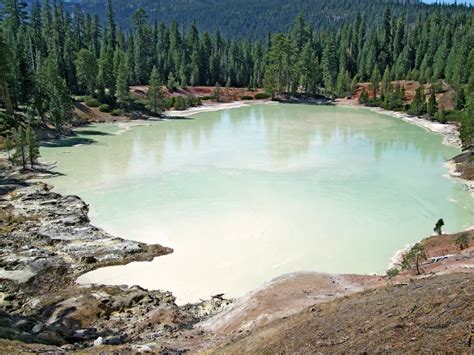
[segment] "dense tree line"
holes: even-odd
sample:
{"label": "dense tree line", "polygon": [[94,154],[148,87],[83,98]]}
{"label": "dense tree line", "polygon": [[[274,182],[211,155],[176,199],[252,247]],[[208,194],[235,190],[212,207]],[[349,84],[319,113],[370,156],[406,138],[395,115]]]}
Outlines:
{"label": "dense tree line", "polygon": [[[417,20],[411,21],[406,13],[394,17],[391,7],[386,7],[378,22],[359,13],[354,19],[337,30],[317,30],[300,15],[289,32],[270,36],[263,41],[226,38],[219,33],[199,32],[195,23],[186,28],[173,21],[170,25],[151,23],[145,10],[140,8],[132,15],[130,31],[123,31],[117,23],[112,0],[108,0],[105,23],[76,7],[72,12],[65,11],[62,3],[34,0],[29,13],[23,0],[4,0],[0,30],[0,95],[5,111],[3,122],[9,121],[14,110],[29,111],[28,117],[51,123],[59,127],[71,117],[72,94],[92,96],[102,103],[127,109],[132,103],[129,92],[129,85],[152,84],[147,108],[157,113],[163,96],[160,86],[165,85],[171,90],[189,85],[233,86],[254,88],[263,86],[271,96],[283,92],[321,93],[333,96],[351,94],[358,82],[371,81],[374,96],[380,98],[378,103],[392,109],[400,108],[403,104],[403,90],[390,84],[392,80],[407,79],[433,83],[433,89],[442,80],[456,89],[456,110],[463,111],[472,110],[474,86],[474,16],[470,8],[456,6],[454,11],[442,11],[443,7],[433,7],[428,14],[418,14]],[[414,114],[435,113],[439,110],[435,101],[425,102],[425,96],[420,94],[410,108]]]}
{"label": "dense tree line", "polygon": [[[268,0],[249,1],[245,0],[147,0],[112,0],[117,13],[118,25],[127,30],[132,27],[131,15],[140,8],[146,9],[151,22],[170,24],[174,21],[186,26],[190,26],[194,20],[201,31],[214,32],[219,29],[225,38],[248,38],[252,40],[265,39],[268,33],[288,32],[299,14],[304,13],[308,23],[312,28],[332,30],[354,20],[359,12],[376,24],[380,23],[380,16],[386,6],[390,6],[391,11],[395,15],[405,14],[409,23],[414,22],[419,14],[423,17],[435,10],[437,6],[429,6],[418,0]],[[106,0],[77,0],[66,3],[67,9],[72,9],[77,2],[85,12],[99,15],[101,20],[105,22],[107,16],[104,11]],[[465,11],[464,8],[453,5],[439,5],[444,12],[452,12]]]}

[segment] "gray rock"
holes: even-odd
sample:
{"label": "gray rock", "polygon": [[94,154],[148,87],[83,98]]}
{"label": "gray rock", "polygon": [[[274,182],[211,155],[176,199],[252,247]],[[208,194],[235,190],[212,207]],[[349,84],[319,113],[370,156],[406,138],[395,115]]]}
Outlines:
{"label": "gray rock", "polygon": [[123,343],[124,342],[124,338],[120,335],[118,336],[111,336],[107,337],[103,340],[103,344],[112,345],[119,345]]}
{"label": "gray rock", "polygon": [[45,327],[44,323],[40,322],[36,324],[32,329],[32,333],[36,334],[41,332],[44,328]]}
{"label": "gray rock", "polygon": [[99,346],[103,344],[103,340],[105,340],[101,337],[99,337],[94,341],[93,345],[95,346]]}

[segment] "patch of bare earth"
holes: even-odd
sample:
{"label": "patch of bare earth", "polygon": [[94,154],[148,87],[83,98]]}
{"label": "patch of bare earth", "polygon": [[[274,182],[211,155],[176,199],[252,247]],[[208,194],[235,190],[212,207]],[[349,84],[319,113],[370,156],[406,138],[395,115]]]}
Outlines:
{"label": "patch of bare earth", "polygon": [[[442,83],[440,92],[436,93],[436,99],[439,107],[442,107],[446,110],[452,110],[454,107],[454,90],[446,83]],[[352,96],[338,99],[337,101],[342,104],[351,105],[357,105],[361,94],[364,89],[367,93],[369,98],[373,98],[374,94],[372,84],[368,82],[358,83],[355,94]],[[400,81],[391,81],[392,86],[400,85],[405,91],[405,103],[410,104],[415,96],[416,90],[420,87],[420,83],[417,81],[400,80]],[[426,100],[428,100],[430,94],[431,84],[423,84],[423,92],[425,95]]]}
{"label": "patch of bare earth", "polygon": [[80,119],[86,122],[119,122],[128,121],[130,118],[124,115],[118,116],[112,116],[111,113],[101,112],[98,107],[90,107],[86,106],[84,102],[75,102],[74,105],[75,106],[74,111],[75,115]]}
{"label": "patch of bare earth", "polygon": [[[191,87],[180,88],[173,92],[170,92],[165,86],[163,89],[165,97],[180,96],[188,96],[190,95],[198,97],[211,97],[214,93],[215,87],[207,86],[193,86]],[[243,97],[250,97],[254,98],[257,93],[263,92],[263,89],[249,90],[245,88],[241,88],[231,87],[232,88],[220,87],[220,100],[224,102],[229,102],[242,100]],[[146,98],[149,86],[145,85],[140,86],[132,86],[130,89],[132,95],[141,98]]]}
{"label": "patch of bare earth", "polygon": [[[356,352],[399,351],[440,351],[468,349],[467,344],[470,322],[474,322],[474,296],[473,292],[474,262],[474,230],[453,234],[429,237],[422,241],[427,259],[421,261],[419,276],[413,260],[411,266],[392,279],[385,276],[351,275],[335,275],[312,273],[297,273],[279,277],[237,301],[230,309],[198,325],[204,330],[216,333],[223,345],[211,350],[220,353],[291,353],[352,351]],[[467,236],[468,245],[462,251],[456,242],[461,234]],[[445,344],[446,338],[451,340]]]}
{"label": "patch of bare earth", "polygon": [[471,335],[471,324],[474,319],[474,274],[453,274],[427,278],[400,285],[391,285],[348,296],[326,303],[311,307],[292,317],[275,321],[256,331],[252,332],[213,350],[216,353],[236,354],[249,353],[307,353],[326,352],[337,353],[349,351],[354,353],[371,352],[420,352],[443,351],[470,352],[469,339]]}

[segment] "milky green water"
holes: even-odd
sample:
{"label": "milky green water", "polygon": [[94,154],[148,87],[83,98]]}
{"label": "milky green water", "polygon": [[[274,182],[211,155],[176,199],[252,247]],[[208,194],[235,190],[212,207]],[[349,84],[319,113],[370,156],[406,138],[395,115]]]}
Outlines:
{"label": "milky green water", "polygon": [[275,105],[256,105],[225,111],[199,114],[188,120],[175,120],[134,126],[130,124],[105,124],[79,130],[80,136],[40,150],[45,161],[58,161],[57,170],[65,175],[51,180],[58,192],[78,195],[91,205],[91,220],[112,234],[126,238],[173,247],[175,252],[152,262],[100,269],[81,277],[80,282],[139,285],[148,288],[171,290],[181,303],[206,298],[213,294],[224,293],[228,296],[239,296],[280,274],[303,270],[337,273],[383,273],[396,251],[430,234],[437,219],[444,218],[446,231],[458,231],[474,224],[474,202],[462,185],[448,178],[443,162],[459,152],[442,144],[442,137],[397,119],[362,109],[279,104]]}

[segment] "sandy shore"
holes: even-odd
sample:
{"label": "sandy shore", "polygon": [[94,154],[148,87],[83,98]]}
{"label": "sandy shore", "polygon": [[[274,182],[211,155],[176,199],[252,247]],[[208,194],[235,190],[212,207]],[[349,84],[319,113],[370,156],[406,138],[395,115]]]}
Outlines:
{"label": "sandy shore", "polygon": [[178,110],[165,111],[166,115],[172,117],[188,117],[197,114],[207,112],[213,112],[225,110],[238,108],[248,106],[252,104],[277,104],[276,102],[265,100],[258,101],[250,100],[245,101],[223,102],[205,102],[202,106],[192,107],[185,110],[177,111]]}
{"label": "sandy shore", "polygon": [[461,141],[459,135],[459,131],[457,126],[449,123],[445,124],[433,121],[417,116],[412,116],[404,112],[402,112],[387,110],[377,107],[367,107],[353,102],[353,100],[336,100],[336,105],[348,107],[362,108],[382,114],[401,119],[406,122],[419,126],[430,132],[441,134],[443,137],[443,144],[457,148],[461,148]]}

